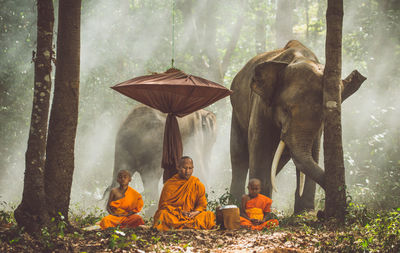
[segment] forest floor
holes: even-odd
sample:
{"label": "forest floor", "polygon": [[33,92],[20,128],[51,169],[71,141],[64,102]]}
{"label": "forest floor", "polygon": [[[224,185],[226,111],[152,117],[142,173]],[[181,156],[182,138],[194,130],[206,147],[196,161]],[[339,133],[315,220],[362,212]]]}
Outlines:
{"label": "forest floor", "polygon": [[[82,229],[84,225],[75,219],[71,230],[59,224],[57,230],[52,232],[42,229],[41,235],[32,236],[20,230],[14,223],[3,223],[0,227],[0,252],[400,252],[400,215],[398,210],[379,216],[372,216],[366,213],[349,216],[345,225],[339,225],[334,221],[319,222],[315,217],[315,213],[311,213],[283,218],[279,227],[263,231],[254,231],[243,229],[233,231],[217,229],[213,230],[192,230],[160,232],[150,228],[150,220],[143,228],[129,229],[110,229],[103,231],[98,230],[88,231]],[[381,220],[373,223],[377,217]]]}

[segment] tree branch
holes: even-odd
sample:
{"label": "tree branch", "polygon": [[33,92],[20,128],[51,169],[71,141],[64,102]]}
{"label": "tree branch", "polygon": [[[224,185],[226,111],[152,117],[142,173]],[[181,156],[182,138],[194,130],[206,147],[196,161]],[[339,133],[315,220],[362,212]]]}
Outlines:
{"label": "tree branch", "polygon": [[353,70],[343,81],[342,79],[343,84],[342,97],[342,102],[350,96],[359,89],[362,84],[367,78],[365,77],[356,70]]}

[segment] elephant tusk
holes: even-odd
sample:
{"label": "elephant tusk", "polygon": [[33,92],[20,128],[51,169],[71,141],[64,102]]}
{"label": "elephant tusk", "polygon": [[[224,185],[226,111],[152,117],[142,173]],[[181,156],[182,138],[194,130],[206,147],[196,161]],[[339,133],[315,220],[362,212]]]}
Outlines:
{"label": "elephant tusk", "polygon": [[275,178],[277,169],[279,162],[280,159],[285,146],[285,143],[281,140],[278,146],[273,159],[271,171],[271,184],[274,191],[277,192],[277,190],[275,184]]}
{"label": "elephant tusk", "polygon": [[303,193],[305,182],[305,174],[301,172],[300,173],[300,179],[299,192],[299,196],[301,197]]}

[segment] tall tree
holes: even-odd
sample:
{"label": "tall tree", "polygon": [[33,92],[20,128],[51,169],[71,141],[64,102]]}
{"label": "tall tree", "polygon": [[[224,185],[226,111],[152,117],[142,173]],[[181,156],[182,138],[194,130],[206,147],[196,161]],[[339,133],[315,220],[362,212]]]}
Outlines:
{"label": "tall tree", "polygon": [[46,152],[47,156],[45,168],[45,189],[48,209],[52,217],[58,217],[59,212],[68,220],[68,212],[74,167],[74,150],[78,116],[80,57],[80,32],[81,0],[60,0],[59,5],[59,10],[57,44],[57,64],[55,78],[55,85],[54,96],[50,116],[47,146]]}
{"label": "tall tree", "polygon": [[255,29],[255,41],[256,53],[259,54],[265,52],[266,48],[266,39],[267,37],[266,32],[267,34],[266,27],[266,12],[265,7],[262,2],[257,2],[257,6],[254,7],[255,11],[256,20]]}
{"label": "tall tree", "polygon": [[277,3],[277,9],[275,25],[276,37],[276,45],[280,48],[284,46],[289,40],[294,39],[293,36],[293,18],[294,4],[294,0],[278,0]]}
{"label": "tall tree", "polygon": [[51,62],[53,55],[52,44],[53,36],[54,13],[52,0],[37,0],[37,49],[33,59],[35,67],[34,78],[34,87],[33,102],[29,135],[27,149],[25,156],[25,170],[24,185],[22,201],[15,211],[14,214],[19,226],[24,227],[29,232],[37,232],[41,227],[49,222],[49,216],[45,206],[46,201],[44,187],[44,182],[43,178],[44,174],[46,150],[46,141],[47,127],[51,86]]}
{"label": "tall tree", "polygon": [[[192,29],[194,34],[192,36],[185,51],[190,50],[194,56],[194,64],[196,65],[196,69],[200,69],[200,75],[219,83],[223,83],[224,77],[226,73],[238,41],[243,24],[243,18],[245,13],[243,8],[237,18],[232,30],[230,38],[225,47],[223,47],[225,52],[223,56],[219,56],[219,52],[220,48],[217,47],[217,35],[218,23],[217,19],[218,1],[210,0],[202,1],[200,7],[194,5],[194,0],[177,0],[177,7],[181,12],[185,22],[190,23],[185,29],[186,34]],[[244,6],[244,0],[239,0],[239,5]],[[197,16],[193,14],[197,12]]]}
{"label": "tall tree", "polygon": [[341,76],[342,56],[341,52],[342,48],[342,34],[343,12],[343,0],[328,0],[328,5],[326,15],[327,30],[325,50],[326,62],[323,81],[324,89],[323,94],[325,123],[324,121],[324,160],[326,180],[326,188],[325,217],[335,217],[340,221],[344,221],[346,205],[346,196],[345,173],[342,142],[341,109],[341,99],[340,86],[342,85]]}

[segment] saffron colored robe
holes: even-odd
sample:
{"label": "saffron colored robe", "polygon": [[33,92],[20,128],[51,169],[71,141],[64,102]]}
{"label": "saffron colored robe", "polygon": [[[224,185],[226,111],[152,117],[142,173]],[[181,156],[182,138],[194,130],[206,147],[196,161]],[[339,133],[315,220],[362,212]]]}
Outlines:
{"label": "saffron colored robe", "polygon": [[[263,220],[264,218],[264,213],[271,212],[270,208],[272,203],[271,199],[261,194],[258,194],[258,196],[254,198],[249,200],[246,202],[245,211],[248,217],[251,219]],[[271,219],[266,221],[259,225],[253,225],[251,221],[243,217],[240,217],[240,225],[243,226],[249,227],[254,230],[262,230],[262,229],[276,226],[280,225],[277,219]]]}
{"label": "saffron colored robe", "polygon": [[[139,193],[132,188],[128,186],[128,187],[123,198],[110,202],[111,209],[117,214],[126,214],[130,212],[134,212],[137,213],[141,210],[143,206],[143,202],[142,197]],[[122,228],[133,228],[144,224],[142,217],[136,214],[134,214],[127,216],[123,216],[119,217],[110,214],[102,219],[100,223],[100,226],[103,230],[110,227],[115,227],[119,225]]]}
{"label": "saffron colored robe", "polygon": [[[161,231],[164,231],[172,229],[181,229],[185,228],[196,229],[211,229],[215,224],[215,217],[214,213],[210,211],[206,211],[207,203],[205,195],[205,188],[204,186],[197,177],[192,176],[187,180],[183,179],[177,174],[165,182],[161,195],[158,209],[155,214],[153,227]],[[183,211],[200,211],[200,213],[194,217],[190,218],[182,214]]]}

